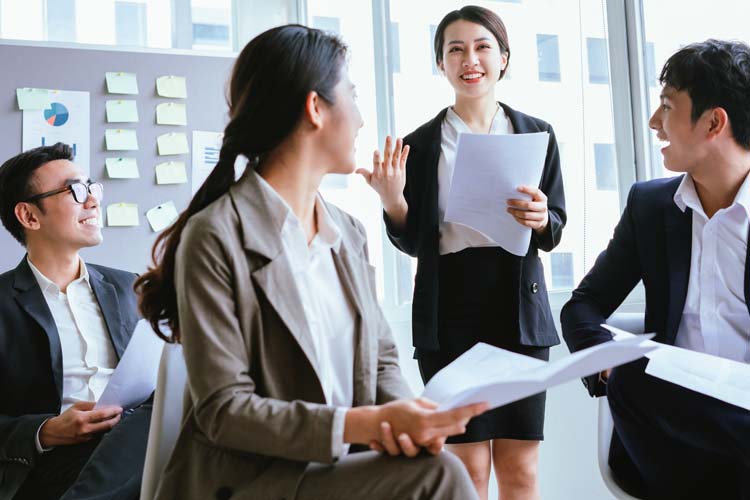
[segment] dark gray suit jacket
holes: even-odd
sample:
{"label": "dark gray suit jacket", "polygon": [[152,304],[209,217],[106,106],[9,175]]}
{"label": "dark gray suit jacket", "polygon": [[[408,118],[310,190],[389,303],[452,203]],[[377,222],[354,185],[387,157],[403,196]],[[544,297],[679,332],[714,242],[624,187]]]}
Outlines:
{"label": "dark gray suit jacket", "polygon": [[[40,425],[48,418],[58,415],[61,409],[63,380],[61,344],[55,322],[25,256],[15,269],[0,275],[0,480],[0,498],[12,498],[34,465],[38,455],[35,444],[35,435]],[[118,359],[122,356],[138,319],[136,297],[132,289],[135,274],[92,264],[87,264],[90,283],[103,314]]]}

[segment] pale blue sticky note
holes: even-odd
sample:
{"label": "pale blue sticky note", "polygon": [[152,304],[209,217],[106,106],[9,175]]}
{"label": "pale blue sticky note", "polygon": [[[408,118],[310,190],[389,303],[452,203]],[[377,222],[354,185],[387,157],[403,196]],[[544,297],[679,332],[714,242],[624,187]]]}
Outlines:
{"label": "pale blue sticky note", "polygon": [[189,153],[189,149],[186,134],[181,132],[173,132],[158,136],[157,140],[158,152],[159,155],[172,155],[185,154]]}
{"label": "pale blue sticky note", "polygon": [[151,209],[146,212],[146,217],[154,232],[158,232],[170,226],[179,216],[176,207],[172,201],[168,201],[157,206]]}
{"label": "pale blue sticky note", "polygon": [[139,120],[136,100],[108,100],[106,103],[106,112],[107,122],[116,123],[138,122]]}
{"label": "pale blue sticky note", "polygon": [[136,159],[134,158],[106,158],[105,161],[106,170],[109,178],[116,179],[132,179],[139,178],[139,172]]}
{"label": "pale blue sticky note", "polygon": [[111,151],[124,150],[139,150],[138,145],[136,131],[132,129],[106,129],[105,133],[106,149]]}
{"label": "pale blue sticky note", "polygon": [[139,226],[139,218],[138,205],[131,203],[116,203],[107,206],[107,226]]}
{"label": "pale blue sticky note", "polygon": [[106,72],[106,80],[108,92],[112,94],[125,94],[138,95],[138,90],[137,79],[136,74],[123,72]]}
{"label": "pale blue sticky note", "polygon": [[19,110],[40,110],[49,108],[51,104],[51,97],[49,92],[47,89],[33,88],[17,88],[16,91]]}
{"label": "pale blue sticky note", "polygon": [[185,163],[181,161],[170,161],[168,162],[160,163],[155,168],[157,184],[177,184],[188,183],[187,175]]}
{"label": "pale blue sticky note", "polygon": [[157,78],[156,82],[157,94],[162,97],[175,98],[187,98],[186,79],[180,76],[168,75],[170,76],[164,76]]}
{"label": "pale blue sticky note", "polygon": [[184,103],[169,102],[157,105],[156,110],[156,123],[162,125],[179,125],[183,126],[187,125],[186,107]]}

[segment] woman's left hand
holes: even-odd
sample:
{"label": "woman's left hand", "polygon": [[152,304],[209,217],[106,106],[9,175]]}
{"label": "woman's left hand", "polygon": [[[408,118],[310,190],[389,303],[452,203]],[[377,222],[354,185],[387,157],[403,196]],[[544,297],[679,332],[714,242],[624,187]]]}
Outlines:
{"label": "woman's left hand", "polygon": [[517,191],[530,195],[532,200],[512,199],[507,200],[507,210],[519,224],[530,228],[538,233],[542,233],[547,227],[549,220],[547,204],[547,196],[539,189],[535,187],[522,185],[517,188]]}

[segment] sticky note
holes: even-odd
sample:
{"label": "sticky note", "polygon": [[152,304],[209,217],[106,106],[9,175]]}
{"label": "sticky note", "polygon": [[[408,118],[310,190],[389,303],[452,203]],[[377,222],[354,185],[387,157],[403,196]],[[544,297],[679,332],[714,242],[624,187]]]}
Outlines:
{"label": "sticky note", "polygon": [[106,170],[109,178],[116,179],[132,179],[139,178],[139,173],[136,158],[124,158],[106,158],[105,161]]}
{"label": "sticky note", "polygon": [[158,153],[160,155],[168,155],[185,154],[189,153],[187,138],[185,133],[176,132],[159,135],[157,139]]}
{"label": "sticky note", "polygon": [[138,205],[131,203],[115,203],[107,206],[107,226],[139,226],[139,218]]}
{"label": "sticky note", "polygon": [[171,161],[158,164],[155,168],[157,184],[179,184],[186,183],[188,182],[185,163],[180,161]]}
{"label": "sticky note", "polygon": [[106,83],[108,92],[112,94],[127,94],[136,95],[139,93],[137,83],[137,78],[135,73],[117,72],[106,72]]}
{"label": "sticky note", "polygon": [[187,125],[186,107],[184,103],[169,102],[157,105],[156,110],[156,123],[162,125]]}
{"label": "sticky note", "polygon": [[49,90],[37,88],[17,88],[16,91],[18,106],[19,110],[38,110],[50,108],[51,103],[51,98]]}
{"label": "sticky note", "polygon": [[170,75],[156,78],[156,83],[157,93],[159,96],[171,98],[187,98],[186,81],[184,77]]}
{"label": "sticky note", "polygon": [[138,150],[138,147],[136,131],[132,129],[106,129],[105,133],[106,149],[111,151],[122,150]]}
{"label": "sticky note", "polygon": [[113,123],[126,122],[138,122],[139,120],[136,101],[132,100],[108,100],[106,103],[106,112],[107,122]]}
{"label": "sticky note", "polygon": [[150,209],[146,213],[146,217],[153,231],[158,232],[168,227],[177,219],[179,215],[173,201],[169,201]]}

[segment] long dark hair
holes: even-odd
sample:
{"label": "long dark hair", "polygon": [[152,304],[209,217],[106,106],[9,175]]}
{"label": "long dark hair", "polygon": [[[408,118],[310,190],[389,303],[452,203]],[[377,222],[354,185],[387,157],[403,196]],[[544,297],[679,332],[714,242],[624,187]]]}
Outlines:
{"label": "long dark hair", "polygon": [[[300,25],[286,25],[268,30],[251,40],[241,52],[233,68],[227,99],[229,108],[229,122],[225,129],[219,160],[186,209],[173,224],[158,237],[152,251],[153,266],[136,280],[134,287],[139,296],[139,310],[161,338],[168,342],[180,342],[180,335],[176,291],[174,281],[176,252],[184,228],[190,217],[202,210],[227,192],[234,182],[234,165],[238,155],[243,155],[250,160],[247,168],[254,168],[287,138],[297,125],[302,115],[308,94],[314,90],[326,102],[333,103],[333,90],[339,81],[346,58],[346,46],[334,35]],[[168,326],[173,334],[168,337],[161,329],[162,325]]]}

